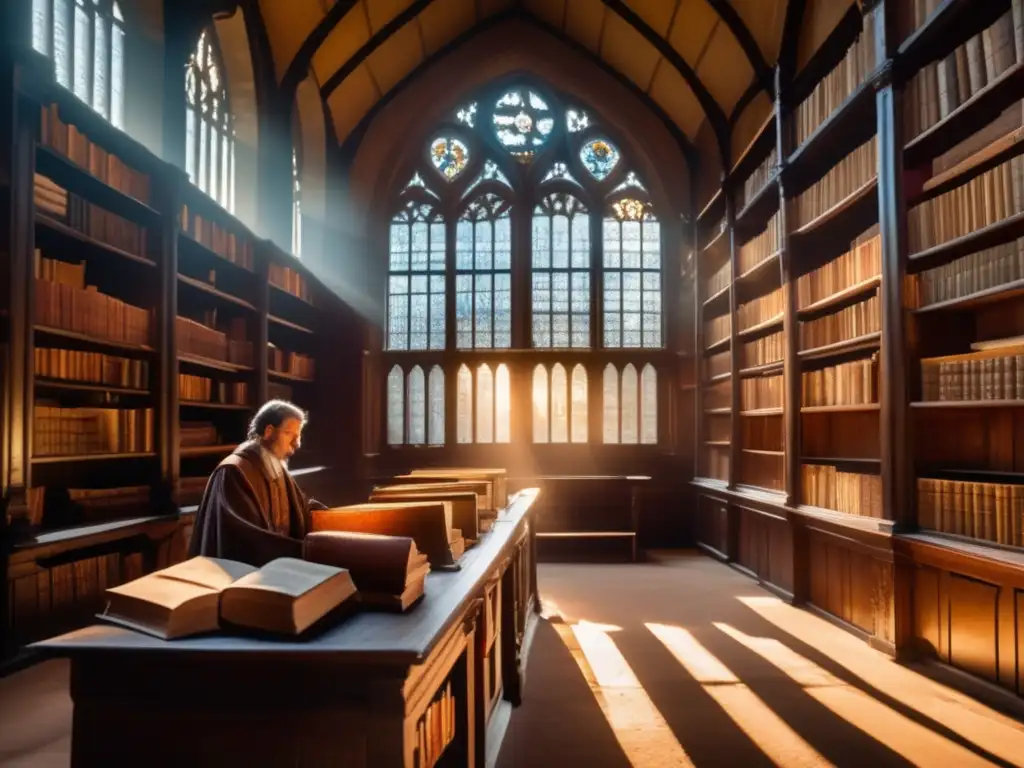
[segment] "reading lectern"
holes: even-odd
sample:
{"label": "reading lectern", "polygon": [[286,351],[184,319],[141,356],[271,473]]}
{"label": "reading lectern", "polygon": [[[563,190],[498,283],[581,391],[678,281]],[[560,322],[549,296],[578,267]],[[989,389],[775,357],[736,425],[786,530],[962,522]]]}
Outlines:
{"label": "reading lectern", "polygon": [[72,753],[73,766],[125,764],[211,766],[236,765],[347,766],[411,768],[435,766],[481,766],[494,760],[511,706],[520,702],[527,652],[540,603],[536,591],[535,533],[531,509],[539,491],[528,488],[510,499],[489,533],[462,556],[459,571],[429,573],[422,602],[406,614],[360,613],[309,638],[297,640],[258,639],[221,633],[169,641],[114,626],[96,625],[36,644],[36,649],[72,660],[71,695],[74,703]]}

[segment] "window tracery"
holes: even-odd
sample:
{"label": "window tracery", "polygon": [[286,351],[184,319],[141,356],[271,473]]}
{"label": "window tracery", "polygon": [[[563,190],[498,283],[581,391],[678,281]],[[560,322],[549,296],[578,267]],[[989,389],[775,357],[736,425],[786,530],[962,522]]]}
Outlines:
{"label": "window tracery", "polygon": [[186,170],[192,182],[232,214],[235,203],[235,161],[234,128],[225,80],[222,73],[221,57],[213,34],[205,29],[200,35],[186,68],[185,82],[186,98]]}

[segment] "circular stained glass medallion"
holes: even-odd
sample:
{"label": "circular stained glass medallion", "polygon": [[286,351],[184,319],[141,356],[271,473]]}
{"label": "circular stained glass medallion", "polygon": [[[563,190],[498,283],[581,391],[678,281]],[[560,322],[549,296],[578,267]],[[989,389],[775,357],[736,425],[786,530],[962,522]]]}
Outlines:
{"label": "circular stained glass medallion", "polygon": [[434,166],[446,179],[450,181],[457,177],[465,168],[469,159],[469,151],[466,145],[458,139],[447,137],[438,137],[431,143],[430,152],[430,157]]}
{"label": "circular stained glass medallion", "polygon": [[547,103],[534,91],[516,89],[505,93],[496,103],[492,115],[492,124],[499,142],[520,162],[529,162],[535,151],[544,145],[554,126],[554,119]]}
{"label": "circular stained glass medallion", "polygon": [[604,180],[611,172],[619,161],[620,154],[617,148],[607,140],[598,138],[587,142],[580,148],[580,157],[583,164],[593,177],[599,181]]}

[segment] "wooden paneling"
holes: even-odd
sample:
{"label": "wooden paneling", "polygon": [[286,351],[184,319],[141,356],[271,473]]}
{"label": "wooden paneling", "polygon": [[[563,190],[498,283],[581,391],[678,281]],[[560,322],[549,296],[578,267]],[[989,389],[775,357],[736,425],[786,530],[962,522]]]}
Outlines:
{"label": "wooden paneling", "polygon": [[727,557],[729,548],[728,543],[728,505],[723,501],[709,496],[699,495],[697,502],[697,526],[696,537],[698,543],[713,550],[722,558]]}
{"label": "wooden paneling", "polygon": [[737,507],[735,517],[738,527],[738,539],[737,562],[759,579],[780,589],[789,594],[793,594],[793,539],[790,524],[785,518],[771,515],[749,508]]}
{"label": "wooden paneling", "polygon": [[997,668],[998,646],[996,636],[998,609],[998,587],[953,574],[950,580],[949,599],[949,657],[951,664],[981,677],[994,681],[998,679]]}

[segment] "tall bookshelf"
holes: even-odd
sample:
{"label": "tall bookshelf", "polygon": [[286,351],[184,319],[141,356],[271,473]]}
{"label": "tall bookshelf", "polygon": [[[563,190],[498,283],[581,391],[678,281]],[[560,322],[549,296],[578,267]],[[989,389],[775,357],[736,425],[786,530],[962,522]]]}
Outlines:
{"label": "tall bookshelf", "polygon": [[[0,222],[4,250],[3,341],[7,348],[3,384],[8,416],[4,431],[4,493],[7,503],[3,526],[5,644],[1,661],[16,657],[22,645],[87,620],[97,610],[105,588],[182,557],[191,521],[180,509],[198,501],[210,472],[240,441],[257,405],[271,396],[287,397],[317,415],[317,361],[323,312],[341,312],[340,304],[296,258],[257,236],[169,165],[108,123],[47,76],[47,64],[33,53],[27,59],[8,66],[4,77],[17,102],[5,187],[11,201]],[[338,321],[339,338],[348,339],[347,326]]]}
{"label": "tall bookshelf", "polygon": [[[884,0],[852,7],[800,72],[777,71],[775,111],[724,177],[722,188],[698,216],[697,302],[701,318],[696,336],[700,356],[697,503],[699,543],[789,600],[806,604],[892,654],[929,654],[1021,693],[1024,667],[1013,645],[1024,586],[1024,467],[1018,448],[1024,388],[1024,120],[1024,8],[1019,0],[979,4],[961,0]],[[979,635],[971,621],[989,622],[993,632]]]}

